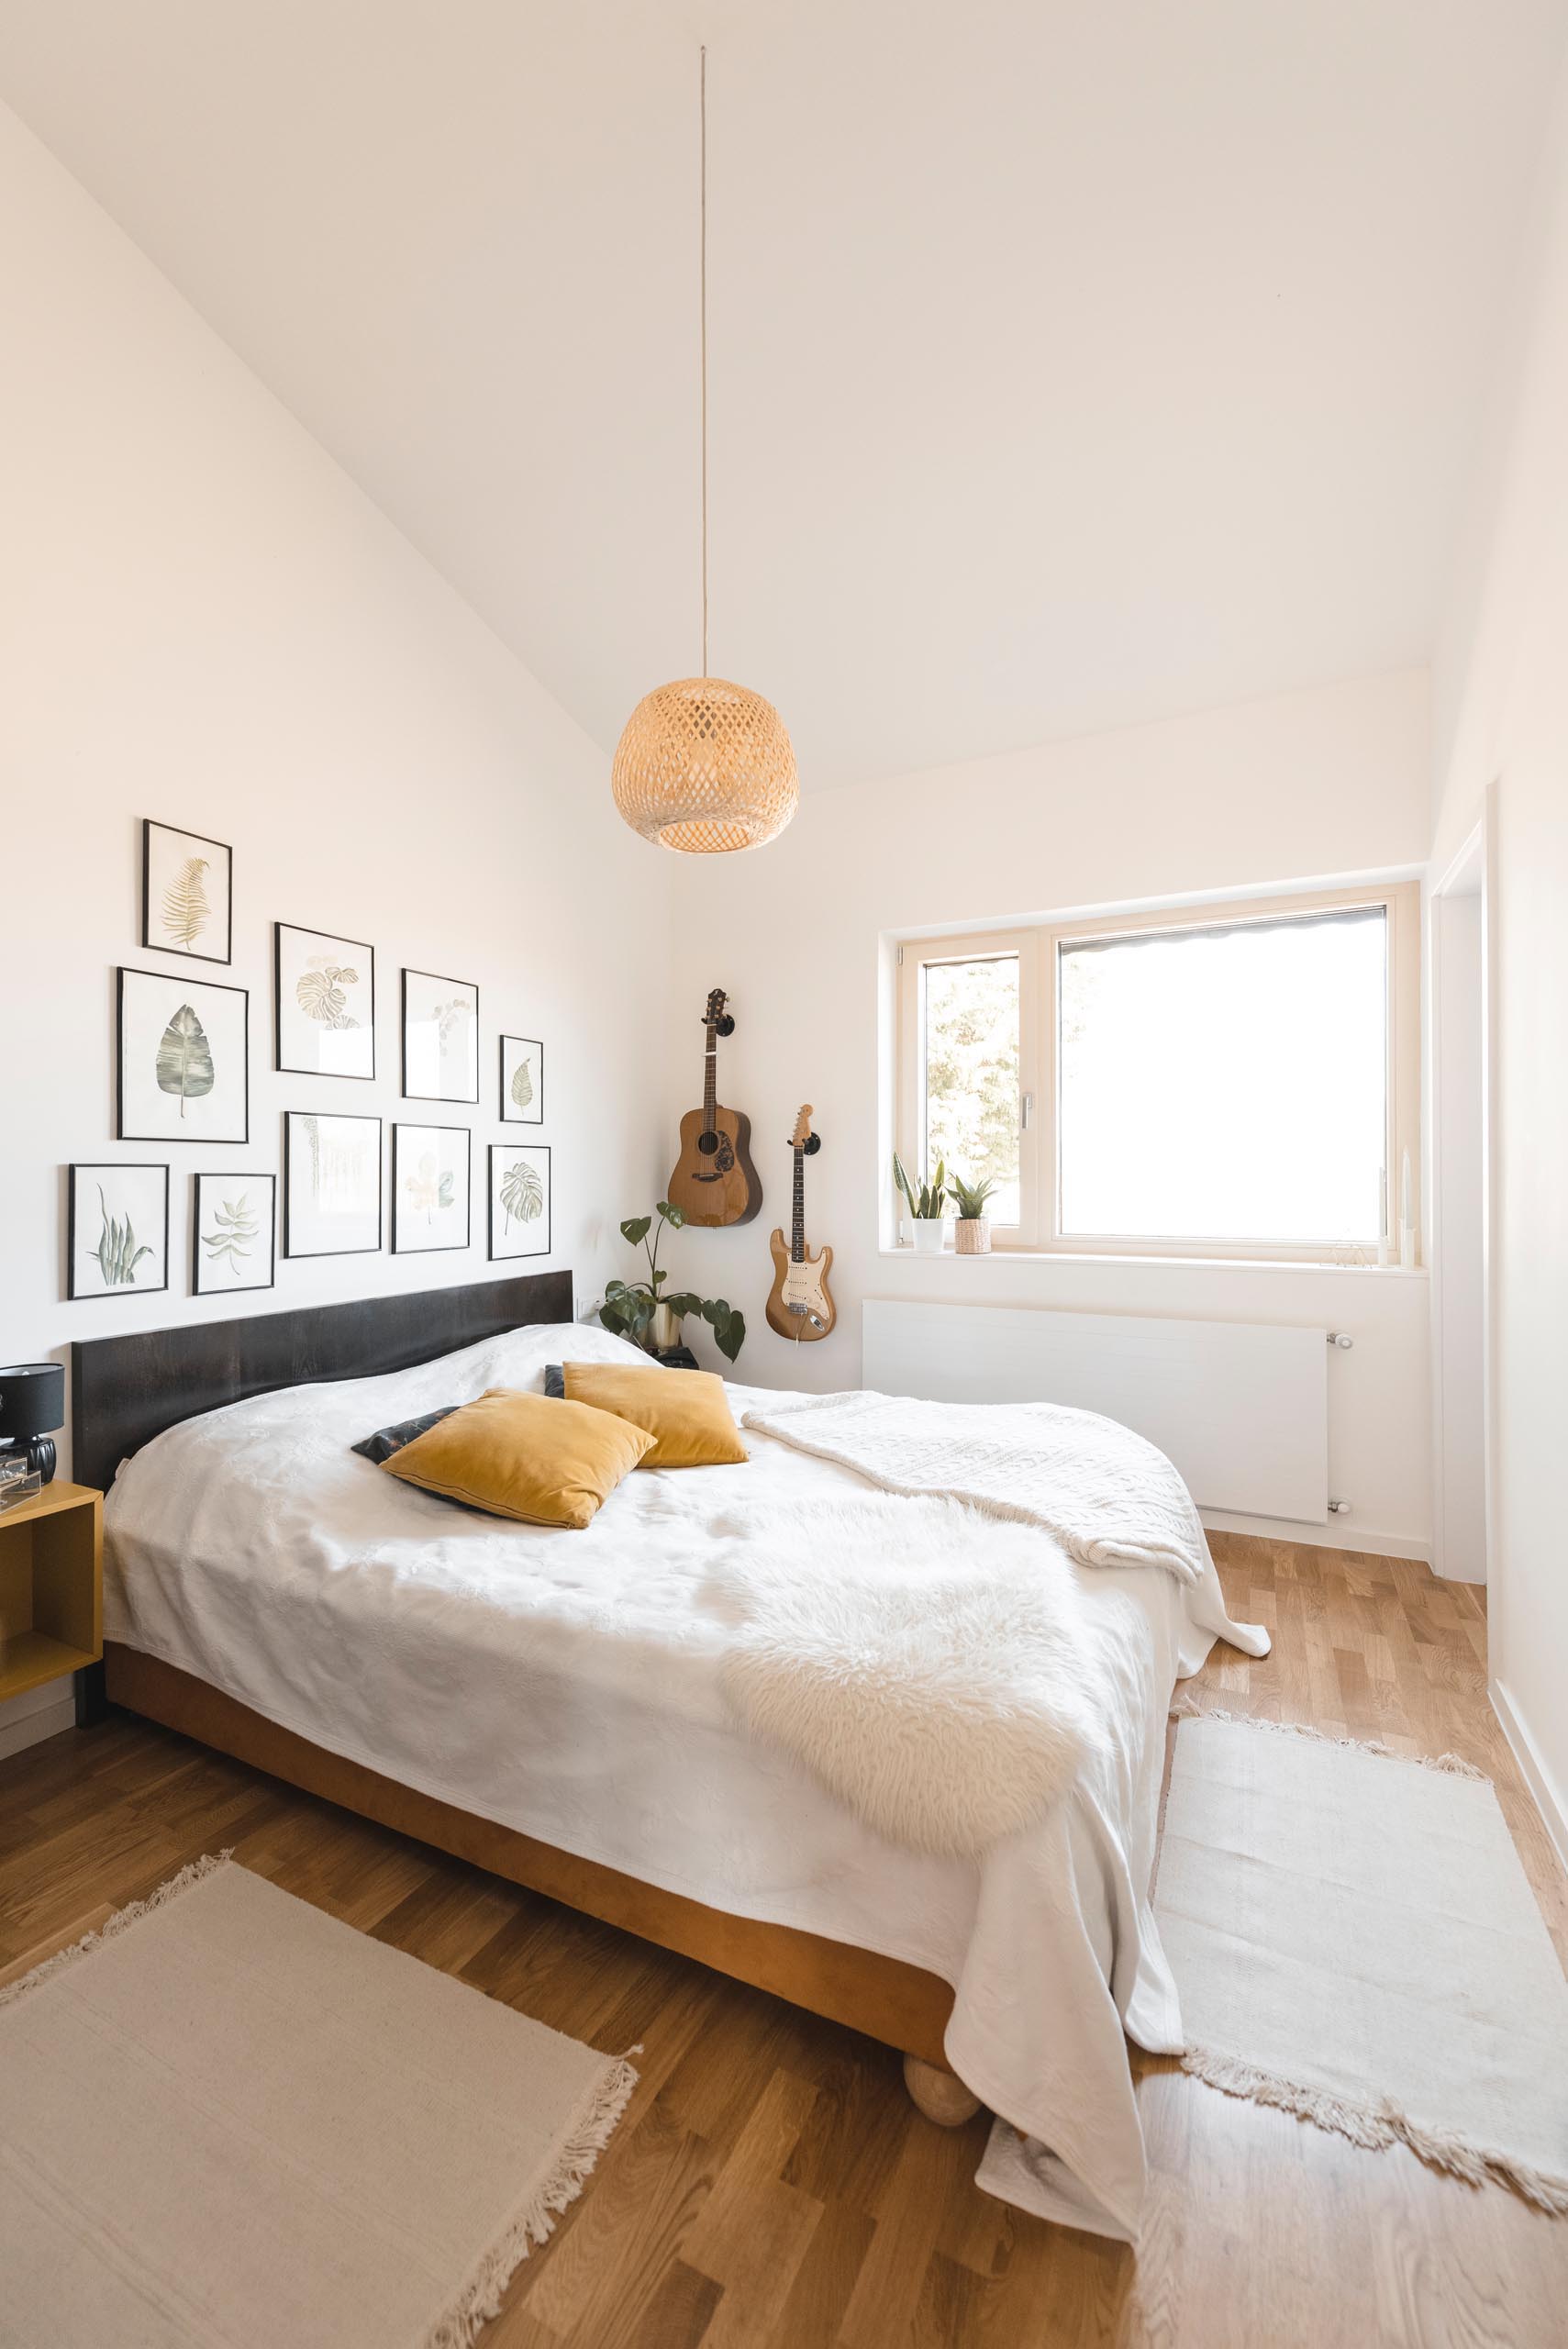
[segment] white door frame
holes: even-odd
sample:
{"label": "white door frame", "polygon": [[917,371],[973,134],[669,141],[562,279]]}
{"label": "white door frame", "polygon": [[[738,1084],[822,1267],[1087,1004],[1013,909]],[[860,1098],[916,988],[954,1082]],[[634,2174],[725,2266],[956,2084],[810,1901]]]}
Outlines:
{"label": "white door frame", "polygon": [[1440,1148],[1444,1052],[1441,1030],[1442,928],[1434,909],[1437,899],[1478,891],[1480,907],[1481,1212],[1482,1439],[1485,1569],[1488,1579],[1496,1563],[1496,1475],[1494,1396],[1494,1242],[1496,1118],[1496,785],[1489,785],[1473,825],[1429,888],[1428,914],[1429,1060],[1427,1183],[1431,1286],[1432,1481],[1433,1566],[1439,1576],[1462,1572],[1448,1533],[1444,1469],[1444,1292],[1445,1253]]}

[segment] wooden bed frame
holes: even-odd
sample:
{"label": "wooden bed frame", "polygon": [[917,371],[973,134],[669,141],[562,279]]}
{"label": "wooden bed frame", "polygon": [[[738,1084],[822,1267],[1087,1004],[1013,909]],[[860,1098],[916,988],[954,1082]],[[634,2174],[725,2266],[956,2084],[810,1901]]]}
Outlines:
{"label": "wooden bed frame", "polygon": [[[898,1960],[802,1931],[717,1911],[425,1795],[284,1730],[204,1681],[131,1648],[108,1642],[98,1691],[89,1691],[84,1719],[106,1698],[348,1809],[903,2051],[909,2093],[928,2118],[954,2126],[977,2110],[975,2099],[947,2068],[942,2040],[954,1994],[941,1978]],[[197,1414],[284,1386],[392,1373],[518,1327],[573,1319],[573,1277],[563,1271],[74,1344],[72,1378],[74,1464],[79,1480],[107,1488],[120,1462],[163,1430]]]}

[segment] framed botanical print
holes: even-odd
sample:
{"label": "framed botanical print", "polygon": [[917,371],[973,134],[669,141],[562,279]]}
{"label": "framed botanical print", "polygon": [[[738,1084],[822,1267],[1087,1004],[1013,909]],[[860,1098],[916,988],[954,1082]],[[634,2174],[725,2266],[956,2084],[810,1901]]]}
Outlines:
{"label": "framed botanical print", "polygon": [[492,1260],[550,1254],[550,1151],[546,1145],[491,1144],[489,1152],[489,1255]]}
{"label": "framed botanical print", "polygon": [[412,1252],[467,1248],[471,1238],[471,1137],[470,1129],[398,1122],[393,1125],[392,1176],[393,1189],[392,1243],[393,1252]]}
{"label": "framed botanical print", "polygon": [[248,990],[183,975],[169,976],[120,967],[117,976],[117,1135],[119,1140],[245,1144],[249,1140]]}
{"label": "framed botanical print", "polygon": [[272,1287],[275,1277],[276,1177],[272,1173],[244,1173],[233,1174],[202,1173],[195,1175],[193,1225],[193,1295],[200,1296]]}
{"label": "framed botanical print", "polygon": [[169,1285],[169,1169],[167,1164],[112,1163],[72,1163],[67,1170],[67,1298],[73,1299],[165,1290]]}
{"label": "framed botanical print", "polygon": [[292,1258],[375,1252],[382,1247],[382,1120],[379,1117],[289,1111],[284,1119],[284,1254]]}
{"label": "framed botanical print", "polygon": [[149,819],[144,819],[142,865],[142,946],[146,949],[227,964],[232,961],[232,850],[226,844]]}
{"label": "framed botanical print", "polygon": [[500,1120],[537,1126],[543,1124],[543,1049],[541,1041],[503,1034],[500,1039]]}
{"label": "framed botanical print", "polygon": [[279,922],[274,924],[274,1024],[275,1066],[279,1072],[373,1080],[375,1074],[374,952],[371,945]]}
{"label": "framed botanical print", "polygon": [[478,987],[405,968],[402,974],[402,1021],[403,1093],[405,1098],[473,1103],[479,1100],[478,1061]]}

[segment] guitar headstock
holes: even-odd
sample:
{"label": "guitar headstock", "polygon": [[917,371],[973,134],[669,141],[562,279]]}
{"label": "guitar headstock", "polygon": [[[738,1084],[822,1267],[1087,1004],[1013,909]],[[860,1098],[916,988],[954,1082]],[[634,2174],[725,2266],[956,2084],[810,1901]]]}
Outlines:
{"label": "guitar headstock", "polygon": [[715,1035],[728,1036],[734,1031],[734,1019],[727,1014],[727,990],[716,987],[708,992],[703,1022],[711,1041]]}
{"label": "guitar headstock", "polygon": [[801,1106],[790,1140],[790,1147],[795,1150],[804,1151],[812,1139],[810,1122],[812,1112],[812,1105],[806,1104]]}

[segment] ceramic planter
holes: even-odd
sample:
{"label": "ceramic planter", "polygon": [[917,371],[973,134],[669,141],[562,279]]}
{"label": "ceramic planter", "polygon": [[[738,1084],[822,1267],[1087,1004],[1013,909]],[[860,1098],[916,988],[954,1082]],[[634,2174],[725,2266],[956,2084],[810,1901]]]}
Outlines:
{"label": "ceramic planter", "polygon": [[947,1220],[943,1218],[910,1219],[914,1249],[917,1253],[929,1255],[942,1252]]}

